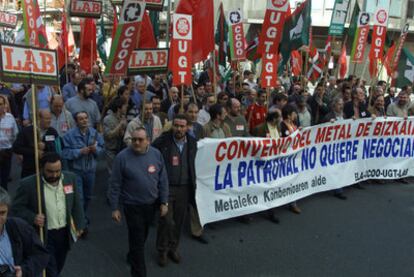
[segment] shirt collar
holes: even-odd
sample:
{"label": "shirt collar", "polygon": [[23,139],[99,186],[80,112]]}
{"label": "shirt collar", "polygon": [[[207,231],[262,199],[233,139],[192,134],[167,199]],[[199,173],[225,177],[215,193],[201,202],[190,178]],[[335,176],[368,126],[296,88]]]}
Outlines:
{"label": "shirt collar", "polygon": [[42,175],[42,180],[45,186],[46,186],[51,189],[56,189],[61,187],[62,185],[64,176],[62,172],[61,175],[61,177],[57,186],[54,186],[50,184],[45,180],[43,176]]}

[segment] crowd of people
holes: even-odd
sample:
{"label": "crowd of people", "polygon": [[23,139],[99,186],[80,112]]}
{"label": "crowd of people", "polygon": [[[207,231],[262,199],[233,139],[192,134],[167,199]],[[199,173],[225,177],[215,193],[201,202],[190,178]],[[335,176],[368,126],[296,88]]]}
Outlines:
{"label": "crowd of people", "polygon": [[[412,86],[406,86],[399,90],[382,81],[368,88],[363,80],[353,75],[341,81],[332,76],[316,82],[313,92],[307,87],[307,81],[284,74],[270,93],[263,89],[253,72],[236,73],[227,80],[214,85],[206,71],[194,77],[193,85],[186,88],[172,86],[169,77],[164,74],[129,77],[116,81],[103,77],[99,67],[94,65],[91,74],[87,74],[75,64],[68,64],[60,79],[60,87],[36,86],[37,113],[33,113],[31,88],[22,84],[0,84],[0,183],[2,188],[0,200],[0,265],[4,265],[18,276],[34,276],[46,267],[47,276],[59,276],[72,243],[88,236],[88,227],[93,221],[88,212],[94,189],[97,164],[100,157],[104,157],[110,182],[100,185],[108,187],[107,199],[112,211],[112,218],[119,223],[124,216],[127,224],[129,248],[127,259],[131,267],[131,276],[146,276],[144,245],[157,210],[159,214],[156,245],[159,265],[166,266],[169,259],[180,264],[179,243],[186,216],[189,210],[192,237],[203,244],[208,243],[198,217],[197,206],[195,202],[196,172],[194,164],[198,140],[205,138],[250,137],[269,137],[275,139],[288,136],[298,129],[323,123],[343,120],[385,116],[406,117],[414,114],[414,107],[411,103]],[[11,202],[7,193],[13,154],[21,165],[21,181]],[[36,190],[35,148],[40,156],[40,194]],[[25,236],[21,245],[31,244],[23,250],[16,250],[16,232]],[[271,209],[265,214],[273,223],[279,223],[276,209]],[[38,137],[36,146],[33,133],[33,118],[36,114],[38,119],[37,130]],[[288,206],[293,213],[301,214],[299,203],[295,202]],[[348,199],[341,188],[332,194],[342,200]],[[244,223],[252,222],[252,215],[237,218]],[[31,227],[36,229],[43,239],[42,245]],[[16,218],[6,219],[8,211]],[[24,275],[27,271],[34,275]]]}

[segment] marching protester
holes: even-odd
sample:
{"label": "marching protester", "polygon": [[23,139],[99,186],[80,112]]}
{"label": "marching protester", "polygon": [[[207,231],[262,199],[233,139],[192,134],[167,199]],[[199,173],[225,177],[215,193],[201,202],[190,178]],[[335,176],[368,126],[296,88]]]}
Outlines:
{"label": "marching protester", "polygon": [[70,82],[69,82],[63,86],[62,91],[62,93],[64,101],[65,102],[71,98],[77,95],[78,85],[80,83],[81,79],[80,73],[76,71],[71,74]]}
{"label": "marching protester", "polygon": [[249,128],[246,120],[244,116],[241,115],[241,104],[238,100],[234,98],[230,98],[227,102],[226,104],[227,110],[227,115],[224,121],[229,127],[230,129],[230,133],[231,133],[233,137],[248,137],[249,135]]}
{"label": "marching protester", "polygon": [[89,120],[88,113],[84,111],[75,113],[74,118],[77,126],[68,131],[63,138],[64,146],[62,154],[62,158],[68,161],[70,171],[75,173],[81,199],[86,220],[86,227],[82,235],[85,238],[88,234],[89,219],[87,216],[87,210],[93,194],[93,189],[95,184],[96,170],[98,156],[103,153],[104,143],[102,136],[98,133],[96,129],[89,127]]}
{"label": "marching protester", "polygon": [[4,189],[0,187],[0,268],[1,276],[14,276],[18,277],[29,276],[40,276],[48,264],[50,255],[39,238],[32,226],[33,222],[28,224],[23,219],[8,216],[11,209],[11,200],[9,194]]}
{"label": "marching protester", "polygon": [[195,188],[195,156],[197,147],[195,139],[187,133],[188,129],[188,118],[183,114],[178,114],[173,119],[171,131],[166,132],[151,144],[161,152],[164,160],[168,176],[169,187],[168,210],[166,216],[160,218],[158,226],[157,241],[157,249],[159,253],[159,258],[158,262],[161,267],[167,265],[167,255],[174,263],[180,263],[181,257],[178,251],[179,242],[186,213],[190,199],[195,202],[194,190]]}
{"label": "marching protester", "polygon": [[[161,121],[159,117],[153,114],[152,102],[145,102],[144,107],[142,111],[144,113],[143,116],[140,113],[138,116],[128,123],[124,136],[124,141],[128,146],[131,142],[132,133],[137,127],[143,126],[147,131],[148,136],[150,137],[150,141],[152,142],[161,135],[161,132],[163,128]],[[143,122],[141,121],[143,117]]]}
{"label": "marching protester", "polygon": [[75,123],[73,119],[73,117],[71,113],[65,109],[63,97],[60,95],[56,94],[52,96],[51,101],[51,127],[53,127],[58,133],[61,138],[71,129],[75,127]]}
{"label": "marching protester", "polygon": [[40,110],[39,113],[38,135],[39,137],[37,146],[34,145],[34,139],[33,132],[34,126],[32,125],[23,128],[18,134],[13,146],[13,152],[22,156],[23,159],[22,164],[21,178],[26,177],[36,173],[35,168],[35,147],[38,148],[40,158],[44,154],[50,152],[55,152],[60,153],[62,150],[62,143],[58,133],[51,125],[51,121],[52,117],[50,112],[46,110]]}
{"label": "marching protester", "polygon": [[199,123],[197,121],[199,110],[198,105],[195,103],[189,103],[185,108],[185,112],[188,118],[189,122],[189,126],[188,133],[196,139],[197,141],[202,138],[203,134],[203,126]]}
{"label": "marching protester", "polygon": [[98,106],[95,101],[90,98],[93,92],[93,87],[94,79],[90,78],[85,78],[80,81],[78,85],[77,95],[71,98],[65,102],[66,109],[74,115],[79,112],[83,111],[87,113],[89,126],[95,128],[99,131],[101,130],[101,123],[100,125],[101,115]]}
{"label": "marching protester", "polygon": [[[84,215],[79,193],[75,174],[66,171],[62,171],[62,164],[60,156],[56,153],[47,153],[40,159],[41,175],[41,189],[40,200],[38,197],[36,185],[36,176],[32,175],[29,177],[21,180],[15,196],[13,200],[12,213],[16,216],[22,218],[28,223],[44,230],[45,246],[50,255],[46,270],[47,276],[54,277],[59,276],[64,266],[67,254],[70,248],[71,243],[76,241],[81,235],[85,227]],[[37,202],[41,200],[42,210],[43,213],[39,213]]]}
{"label": "marching protester", "polygon": [[[36,86],[36,91],[37,107],[39,111],[41,110],[45,110],[49,111],[50,109],[50,100],[54,93],[53,89],[49,86],[45,86],[40,85]],[[32,104],[32,89],[29,89],[27,93],[24,96],[23,116],[22,114],[23,122],[23,126],[27,126],[31,124],[32,122],[33,113]]]}
{"label": "marching protester", "polygon": [[12,149],[14,141],[15,141],[19,131],[16,121],[13,115],[8,112],[8,102],[6,97],[0,94],[0,186],[6,190],[7,190],[8,179],[10,174],[13,150]]}
{"label": "marching protester", "polygon": [[128,229],[128,240],[129,250],[127,258],[131,265],[131,276],[146,276],[145,249],[145,242],[148,236],[149,228],[154,218],[155,211],[159,209],[161,217],[167,216],[168,210],[169,188],[167,171],[162,154],[155,148],[150,145],[150,140],[144,127],[139,127],[131,133],[131,144],[117,155],[114,161],[108,194],[109,201],[112,211],[112,219],[119,223],[122,218],[121,209],[123,209]]}
{"label": "marching protester", "polygon": [[216,138],[224,138],[231,137],[231,133],[230,128],[225,122],[225,119],[227,115],[227,113],[226,108],[219,104],[215,104],[210,107],[209,106],[209,111],[210,119],[208,123],[203,126],[203,137]]}

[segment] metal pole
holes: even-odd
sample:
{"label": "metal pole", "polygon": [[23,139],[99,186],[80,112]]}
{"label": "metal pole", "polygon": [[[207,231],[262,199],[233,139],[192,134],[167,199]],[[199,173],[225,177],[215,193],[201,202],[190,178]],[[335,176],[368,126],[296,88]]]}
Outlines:
{"label": "metal pole", "polygon": [[170,40],[169,36],[169,33],[171,17],[171,0],[168,0],[167,5],[167,14],[166,31],[166,46],[168,49]]}

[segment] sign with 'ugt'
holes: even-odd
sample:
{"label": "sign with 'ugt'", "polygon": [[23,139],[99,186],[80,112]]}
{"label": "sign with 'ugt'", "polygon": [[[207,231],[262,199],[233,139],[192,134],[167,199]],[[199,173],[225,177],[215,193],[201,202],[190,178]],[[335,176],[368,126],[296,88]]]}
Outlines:
{"label": "sign with 'ugt'", "polygon": [[192,64],[192,16],[183,14],[173,14],[173,32],[171,65],[171,69],[173,73],[173,85],[192,85],[192,76],[191,72]]}
{"label": "sign with 'ugt'", "polygon": [[0,79],[5,82],[28,83],[43,85],[58,85],[58,72],[56,51],[37,48],[31,48],[23,46],[7,44],[0,44]]}
{"label": "sign with 'ugt'", "polygon": [[124,75],[126,74],[132,52],[135,47],[141,24],[145,10],[145,2],[141,0],[125,0],[122,9],[121,8],[119,23],[117,28],[115,37],[113,41],[109,58],[105,73],[111,75]]}

